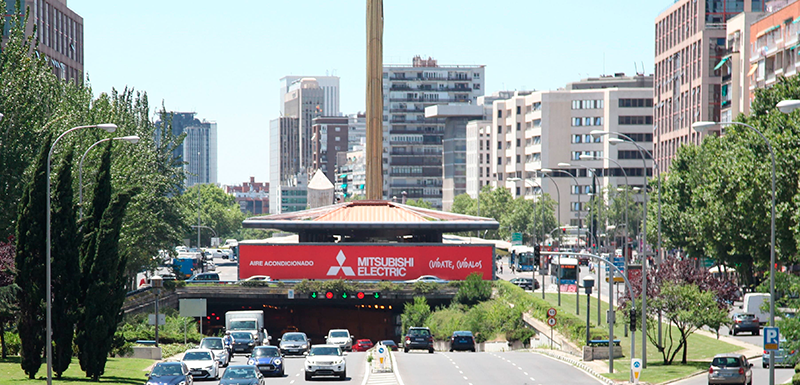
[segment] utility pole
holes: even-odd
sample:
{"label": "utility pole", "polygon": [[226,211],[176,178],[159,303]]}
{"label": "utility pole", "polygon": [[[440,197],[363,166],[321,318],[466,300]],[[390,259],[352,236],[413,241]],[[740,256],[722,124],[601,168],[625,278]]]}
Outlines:
{"label": "utility pole", "polygon": [[367,0],[367,74],[366,97],[366,118],[367,122],[366,135],[366,199],[371,200],[379,200],[383,197],[382,164],[383,103],[382,68],[383,0]]}

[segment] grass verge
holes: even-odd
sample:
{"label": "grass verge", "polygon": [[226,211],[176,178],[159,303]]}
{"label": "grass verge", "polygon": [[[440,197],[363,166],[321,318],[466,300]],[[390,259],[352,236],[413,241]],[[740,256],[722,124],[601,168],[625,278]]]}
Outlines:
{"label": "grass verge", "polygon": [[[706,371],[714,354],[740,351],[741,347],[712,338],[697,334],[692,334],[688,341],[687,365],[680,364],[681,352],[677,355],[672,365],[664,365],[662,355],[651,342],[647,340],[647,356],[648,366],[642,373],[641,381],[651,383],[659,383],[684,377],[700,371]],[[624,329],[622,322],[616,322],[614,330],[614,338],[620,340],[624,357],[614,360],[615,366],[615,374],[602,373],[606,377],[616,380],[627,380],[629,375],[631,337],[623,337]],[[575,293],[561,293],[561,306],[558,306],[558,293],[548,293],[544,296],[546,301],[554,305],[559,313],[565,312],[573,315],[577,315],[576,302],[580,301],[581,307],[581,316],[585,321],[587,296],[582,292],[578,301]],[[608,309],[608,303],[601,300],[601,324],[597,326],[597,297],[592,297],[589,302],[590,312],[590,322],[598,328],[607,330],[608,325],[605,321],[605,313]],[[642,335],[640,331],[635,334],[636,357],[641,357],[641,345]],[[662,330],[665,336],[669,331],[668,327],[665,323]],[[671,328],[676,340],[678,334],[677,329]],[[541,298],[541,292],[532,294]],[[607,366],[608,360],[602,360]],[[617,313],[620,320],[621,315]]]}
{"label": "grass verge", "polygon": [[[145,369],[152,364],[154,360],[127,358],[109,358],[105,368],[105,374],[100,377],[99,384],[141,385],[146,382]],[[42,365],[34,380],[30,380],[20,367],[20,357],[16,356],[0,360],[0,377],[2,384],[25,385],[41,385],[47,374],[46,364]],[[85,374],[81,369],[77,359],[73,359],[69,368],[60,379],[53,378],[53,384],[98,384],[85,376]]]}

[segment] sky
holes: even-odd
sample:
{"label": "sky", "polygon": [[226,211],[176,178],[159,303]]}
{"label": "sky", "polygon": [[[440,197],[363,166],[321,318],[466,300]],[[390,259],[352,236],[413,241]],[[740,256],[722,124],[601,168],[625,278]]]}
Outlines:
{"label": "sky", "polygon": [[[279,116],[279,79],[288,75],[332,75],[340,77],[340,107],[343,115],[365,111],[366,55],[366,0],[308,0],[304,1],[260,0],[217,1],[201,0],[140,0],[134,1],[68,0],[67,6],[84,18],[85,71],[95,94],[128,87],[147,93],[152,111],[164,105],[168,111],[195,112],[198,119],[218,122],[218,183],[237,186],[255,176],[256,181],[268,182],[268,123]],[[409,64],[415,55],[437,59],[440,65],[485,65],[486,95],[501,90],[551,90],[586,77],[621,72],[631,75],[637,72],[654,73],[654,19],[673,2],[669,0],[653,1],[629,0],[574,0],[570,1],[512,0],[496,2],[452,0],[385,0],[384,5],[384,64]]]}

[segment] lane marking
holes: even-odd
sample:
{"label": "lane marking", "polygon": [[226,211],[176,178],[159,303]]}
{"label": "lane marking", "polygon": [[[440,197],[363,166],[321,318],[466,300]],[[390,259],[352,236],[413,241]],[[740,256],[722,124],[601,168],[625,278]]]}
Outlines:
{"label": "lane marking", "polygon": [[528,375],[528,372],[524,372],[524,375]]}
{"label": "lane marking", "polygon": [[468,380],[469,379],[465,376],[463,376],[464,380]]}

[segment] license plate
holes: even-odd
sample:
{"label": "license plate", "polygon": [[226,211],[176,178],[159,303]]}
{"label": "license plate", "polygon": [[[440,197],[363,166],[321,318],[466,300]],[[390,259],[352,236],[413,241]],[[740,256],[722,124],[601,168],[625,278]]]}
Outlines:
{"label": "license plate", "polygon": [[415,341],[421,342],[426,340],[423,338],[415,338]]}
{"label": "license plate", "polygon": [[290,352],[297,352],[300,350],[298,349],[289,349]]}
{"label": "license plate", "polygon": [[201,371],[191,371],[192,375],[200,375],[201,373]]}

